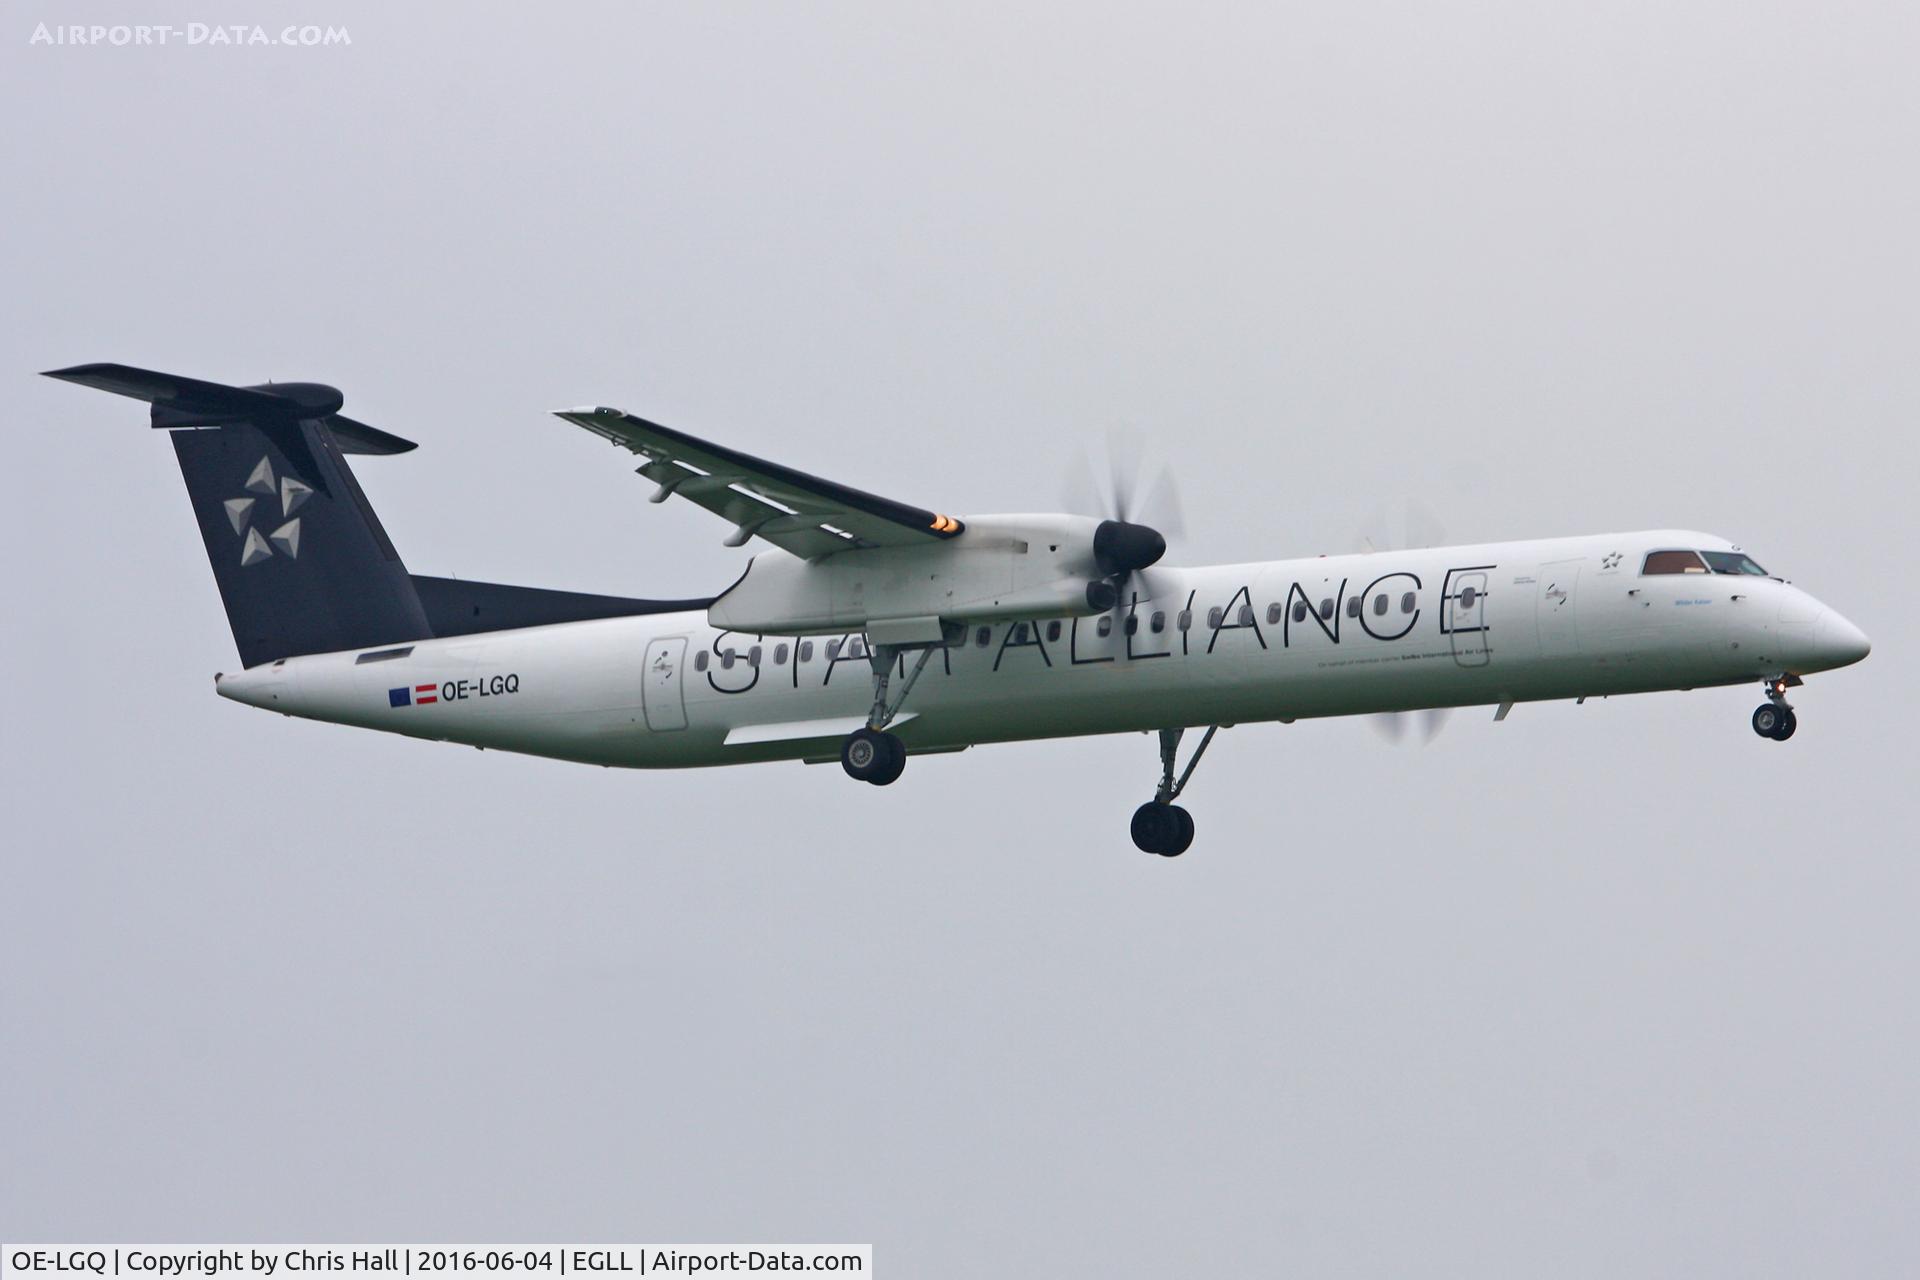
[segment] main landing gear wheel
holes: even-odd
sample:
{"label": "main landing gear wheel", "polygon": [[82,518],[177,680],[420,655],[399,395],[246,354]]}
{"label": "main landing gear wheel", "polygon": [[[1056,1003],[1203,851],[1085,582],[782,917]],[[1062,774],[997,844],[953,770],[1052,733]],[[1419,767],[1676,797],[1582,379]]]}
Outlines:
{"label": "main landing gear wheel", "polygon": [[843,769],[851,778],[877,785],[888,785],[900,777],[904,769],[907,754],[904,745],[896,735],[863,727],[849,735],[843,742],[841,754]]}
{"label": "main landing gear wheel", "polygon": [[1166,857],[1176,857],[1188,850],[1194,838],[1195,824],[1190,814],[1183,807],[1159,801],[1152,801],[1140,806],[1134,813],[1131,824],[1131,834],[1135,845],[1143,851]]}
{"label": "main landing gear wheel", "polygon": [[894,664],[901,654],[900,647],[873,643],[866,649],[873,676],[873,701],[866,724],[843,740],[841,755],[843,770],[853,779],[881,786],[890,784],[900,777],[905,767],[907,751],[901,739],[884,729],[896,717],[904,700],[925,667],[933,650],[933,645],[919,645],[919,658],[907,673],[900,689],[890,699],[889,690]]}
{"label": "main landing gear wheel", "polygon": [[1759,706],[1753,713],[1752,724],[1754,731],[1760,736],[1777,741],[1784,741],[1791,737],[1797,728],[1797,717],[1792,709],[1783,705],[1770,702]]}
{"label": "main landing gear wheel", "polygon": [[907,758],[907,751],[903,743],[897,736],[890,733],[882,733],[881,737],[886,741],[888,762],[882,770],[869,780],[873,785],[882,786],[889,785],[898,779],[903,773]]}
{"label": "main landing gear wheel", "polygon": [[1166,857],[1177,857],[1191,846],[1195,832],[1194,820],[1186,810],[1173,803],[1182,793],[1219,726],[1209,727],[1184,769],[1176,773],[1177,753],[1185,729],[1159,730],[1162,775],[1154,799],[1136,809],[1131,822],[1131,836],[1137,847],[1144,851]]}

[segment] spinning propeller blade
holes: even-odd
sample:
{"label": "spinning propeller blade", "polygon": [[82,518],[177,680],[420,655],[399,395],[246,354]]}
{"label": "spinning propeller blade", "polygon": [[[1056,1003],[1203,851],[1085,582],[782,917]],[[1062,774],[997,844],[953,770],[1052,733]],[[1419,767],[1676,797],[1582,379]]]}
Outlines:
{"label": "spinning propeller blade", "polygon": [[[1404,502],[1398,529],[1392,529],[1385,509],[1377,510],[1354,540],[1357,549],[1370,553],[1438,545],[1445,542],[1445,532],[1437,516],[1416,498],[1409,496]],[[1431,708],[1418,712],[1383,712],[1366,717],[1386,741],[1397,743],[1405,737],[1408,727],[1417,718],[1421,745],[1429,744],[1439,735],[1451,713],[1451,708]]]}
{"label": "spinning propeller blade", "polygon": [[1416,712],[1380,712],[1365,717],[1378,734],[1389,743],[1398,743],[1406,737],[1408,727],[1417,720],[1419,727],[1419,744],[1425,746],[1435,740],[1452,714],[1452,708],[1429,708]]}
{"label": "spinning propeller blade", "polygon": [[1184,517],[1176,483],[1169,468],[1161,467],[1145,485],[1140,482],[1145,470],[1138,441],[1118,431],[1109,432],[1104,482],[1092,458],[1087,456],[1069,479],[1065,490],[1066,508],[1105,516],[1095,536],[1095,555],[1100,569],[1113,592],[1115,613],[1123,612],[1134,595],[1152,597],[1145,571],[1165,554],[1169,540],[1184,533]]}

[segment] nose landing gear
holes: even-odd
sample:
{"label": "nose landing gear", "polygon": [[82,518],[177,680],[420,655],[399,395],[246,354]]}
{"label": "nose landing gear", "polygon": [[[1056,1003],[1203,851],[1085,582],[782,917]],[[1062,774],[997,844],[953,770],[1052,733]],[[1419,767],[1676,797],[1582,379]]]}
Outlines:
{"label": "nose landing gear", "polygon": [[1800,683],[1796,677],[1786,676],[1768,681],[1766,688],[1768,701],[1756,709],[1752,716],[1752,726],[1757,735],[1776,741],[1784,741],[1791,737],[1797,728],[1797,717],[1785,697],[1785,690],[1791,685]]}
{"label": "nose landing gear", "polygon": [[1154,799],[1136,809],[1131,822],[1131,836],[1138,849],[1165,857],[1177,857],[1190,847],[1195,833],[1194,820],[1184,808],[1172,803],[1180,795],[1220,726],[1209,727],[1184,770],[1175,778],[1176,754],[1184,729],[1161,730],[1159,734],[1162,763],[1162,776]]}

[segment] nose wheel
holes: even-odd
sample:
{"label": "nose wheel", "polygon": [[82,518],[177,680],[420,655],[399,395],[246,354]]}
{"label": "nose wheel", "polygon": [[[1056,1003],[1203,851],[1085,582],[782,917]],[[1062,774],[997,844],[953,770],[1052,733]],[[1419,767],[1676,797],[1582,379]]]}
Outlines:
{"label": "nose wheel", "polygon": [[1768,703],[1762,705],[1754,711],[1752,718],[1753,730],[1760,736],[1777,741],[1783,741],[1791,737],[1797,727],[1797,717],[1790,707]]}
{"label": "nose wheel", "polygon": [[1793,735],[1797,727],[1797,718],[1793,709],[1786,701],[1785,692],[1791,678],[1786,677],[1769,681],[1766,687],[1768,700],[1753,712],[1751,722],[1756,735],[1776,741],[1785,741]]}

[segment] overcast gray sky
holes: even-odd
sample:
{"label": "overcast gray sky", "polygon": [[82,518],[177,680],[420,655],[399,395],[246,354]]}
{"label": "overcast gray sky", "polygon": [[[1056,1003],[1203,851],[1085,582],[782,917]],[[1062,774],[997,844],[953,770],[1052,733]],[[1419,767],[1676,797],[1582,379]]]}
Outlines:
{"label": "overcast gray sky", "polygon": [[[0,1237],[19,1238],[872,1240],[886,1275],[1050,1274],[1913,1275],[1920,1247],[1912,744],[1916,422],[1920,409],[1920,11],[1908,3],[1014,7],[143,5],[10,3],[0,41],[5,383],[14,396],[0,511],[7,552],[0,952]],[[581,589],[682,596],[724,587],[744,558],[693,508],[652,505],[620,456],[544,411],[606,402],[904,500],[961,513],[1054,508],[1078,451],[1126,425],[1178,469],[1190,523],[1179,563],[1348,550],[1379,509],[1417,494],[1457,541],[1680,525],[1720,532],[1855,619],[1876,643],[1866,664],[1809,680],[1791,744],[1751,734],[1757,687],[1460,714],[1433,747],[1389,746],[1358,721],[1239,727],[1217,741],[1189,794],[1200,838],[1177,862],[1135,852],[1125,826],[1158,767],[1146,737],[1003,746],[921,761],[884,792],[799,764],[679,774],[602,771],[290,721],[215,699],[209,677],[236,658],[169,450],[136,405],[33,376],[100,359],[224,380],[315,379],[343,387],[349,414],[422,443],[358,471],[412,570]],[[39,20],[341,24],[347,48],[48,48],[29,44]]]}

